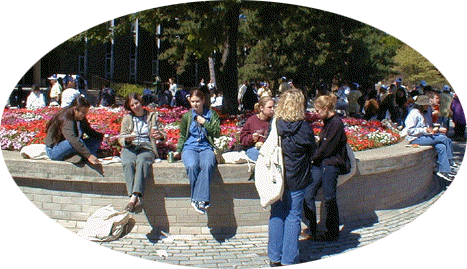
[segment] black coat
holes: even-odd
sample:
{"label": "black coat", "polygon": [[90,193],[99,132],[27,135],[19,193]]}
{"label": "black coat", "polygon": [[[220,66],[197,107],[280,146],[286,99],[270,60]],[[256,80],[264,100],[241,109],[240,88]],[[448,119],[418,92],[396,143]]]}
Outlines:
{"label": "black coat", "polygon": [[344,165],[344,154],[346,154],[346,148],[347,138],[344,130],[344,126],[342,121],[337,114],[330,118],[323,120],[324,126],[320,134],[320,139],[318,145],[318,147],[314,153],[312,158],[313,160],[313,165],[318,166],[323,166],[332,165],[338,167]]}
{"label": "black coat", "polygon": [[277,128],[278,134],[281,138],[284,159],[285,171],[285,185],[287,189],[294,191],[304,189],[311,181],[311,170],[312,166],[311,161],[311,157],[315,151],[316,147],[313,130],[310,124],[304,121],[286,122],[281,119],[277,119]]}

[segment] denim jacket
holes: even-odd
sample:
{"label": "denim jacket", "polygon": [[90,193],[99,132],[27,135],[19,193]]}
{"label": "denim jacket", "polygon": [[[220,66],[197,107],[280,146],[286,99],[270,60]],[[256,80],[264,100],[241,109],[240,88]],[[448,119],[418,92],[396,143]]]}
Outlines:
{"label": "denim jacket", "polygon": [[405,127],[402,131],[401,134],[402,136],[406,136],[406,140],[410,142],[421,136],[426,136],[430,135],[427,131],[428,126],[426,122],[425,118],[420,112],[418,109],[412,108],[406,118],[405,123]]}

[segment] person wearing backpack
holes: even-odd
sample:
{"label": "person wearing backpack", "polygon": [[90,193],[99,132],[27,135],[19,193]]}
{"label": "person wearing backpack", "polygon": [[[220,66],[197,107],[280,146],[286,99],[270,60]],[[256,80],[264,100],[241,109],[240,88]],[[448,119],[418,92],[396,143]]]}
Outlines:
{"label": "person wearing backpack", "polygon": [[301,226],[300,222],[302,215],[302,208],[305,190],[306,186],[310,183],[311,175],[311,157],[316,148],[313,130],[310,124],[305,121],[305,97],[301,90],[293,88],[284,92],[279,99],[275,112],[277,130],[283,154],[283,161],[285,169],[284,178],[284,190],[281,199],[271,204],[270,217],[268,225],[269,234],[268,247],[268,255],[271,267],[295,264],[299,262],[299,238]]}
{"label": "person wearing backpack", "polygon": [[[320,119],[323,120],[324,125],[319,135],[319,140],[317,148],[312,157],[313,166],[312,171],[312,183],[305,189],[304,210],[304,216],[303,220],[308,227],[309,231],[308,238],[317,241],[334,241],[338,239],[339,231],[339,217],[338,206],[336,198],[337,190],[337,178],[345,168],[346,150],[347,138],[344,130],[344,126],[340,116],[335,112],[336,97],[325,95],[315,99],[314,105]],[[322,186],[323,190],[324,202],[326,220],[324,220],[327,231],[321,234],[317,234],[317,227],[315,199],[318,191]]]}

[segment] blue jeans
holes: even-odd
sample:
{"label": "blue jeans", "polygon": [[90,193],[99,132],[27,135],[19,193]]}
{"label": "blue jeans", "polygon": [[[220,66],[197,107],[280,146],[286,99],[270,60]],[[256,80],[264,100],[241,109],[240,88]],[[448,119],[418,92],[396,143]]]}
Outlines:
{"label": "blue jeans", "polygon": [[216,163],[216,158],[214,153],[212,149],[209,148],[205,149],[187,149],[183,150],[182,155],[182,160],[186,169],[187,174],[190,181],[191,189],[191,200],[196,202],[200,201],[209,202],[210,200],[210,185],[212,173]]}
{"label": "blue jeans", "polygon": [[438,154],[438,171],[447,173],[451,172],[450,163],[453,158],[452,149],[452,140],[446,136],[442,134],[433,134],[435,135],[423,136],[419,137],[412,141],[411,144],[425,145],[429,145],[433,146],[436,150]]}
{"label": "blue jeans", "polygon": [[268,256],[271,261],[276,263],[279,262],[283,265],[295,264],[299,262],[299,250],[298,246],[299,242],[299,237],[301,229],[302,206],[304,197],[304,190],[293,191],[285,190],[281,200],[278,201],[271,205],[269,224]]}
{"label": "blue jeans", "polygon": [[303,220],[310,230],[311,234],[316,234],[317,230],[316,208],[315,203],[315,198],[320,188],[323,187],[324,208],[326,219],[324,220],[327,231],[330,235],[338,235],[339,231],[339,214],[336,196],[337,192],[337,187],[338,169],[334,166],[325,166],[323,167],[313,166],[312,171],[312,182],[305,188],[305,196],[303,204],[304,214]]}
{"label": "blue jeans", "polygon": [[[65,159],[67,157],[78,153],[69,142],[68,140],[63,140],[56,145],[52,148],[46,147],[46,150],[47,154],[51,160],[56,160],[61,161]],[[83,142],[90,152],[93,155],[97,157],[97,151],[100,147],[102,141],[97,139],[92,138],[89,138],[85,139],[80,139],[81,142]]]}
{"label": "blue jeans", "polygon": [[246,153],[247,156],[253,161],[257,161],[257,160],[259,156],[259,149],[258,149],[255,147],[250,147],[252,148],[248,148],[245,153]]}

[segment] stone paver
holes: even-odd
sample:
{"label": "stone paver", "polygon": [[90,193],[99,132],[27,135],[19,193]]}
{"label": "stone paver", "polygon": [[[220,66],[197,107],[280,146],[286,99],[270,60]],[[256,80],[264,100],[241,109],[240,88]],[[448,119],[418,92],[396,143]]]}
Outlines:
{"label": "stone paver", "polygon": [[[130,255],[144,259],[156,261],[169,264],[191,266],[201,268],[258,268],[269,267],[269,260],[267,256],[267,247],[268,237],[267,232],[244,234],[237,234],[232,237],[218,240],[209,235],[162,235],[156,240],[151,240],[145,234],[130,233],[113,242],[103,242],[99,244],[105,247]],[[439,182],[439,188],[433,193],[418,203],[411,206],[392,210],[376,211],[374,217],[342,225],[339,239],[334,242],[324,242],[300,241],[300,262],[309,262],[330,257],[367,245],[388,235],[400,229],[426,211],[445,191],[449,187],[449,183],[435,176],[434,179]],[[458,164],[462,161],[465,149],[465,143],[454,143],[455,160]],[[457,174],[457,167],[453,173]]]}
{"label": "stone paver", "polygon": [[[256,268],[269,267],[267,253],[267,233],[245,234],[238,234],[221,242],[207,235],[185,236],[163,236],[156,241],[150,241],[145,235],[129,233],[118,241],[99,243],[103,246],[134,256],[149,260],[178,265],[184,265],[203,268],[222,268],[226,267],[241,268]],[[307,262],[330,257],[334,255],[367,245],[396,231],[412,221],[427,210],[444,192],[444,188],[428,199],[415,205],[401,209],[396,209],[397,215],[389,211],[383,212],[376,212],[377,218],[363,220],[343,225],[338,242],[322,242],[300,241],[300,261]]]}

